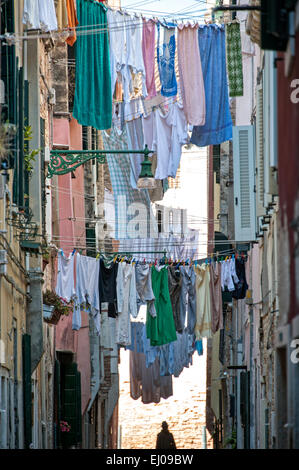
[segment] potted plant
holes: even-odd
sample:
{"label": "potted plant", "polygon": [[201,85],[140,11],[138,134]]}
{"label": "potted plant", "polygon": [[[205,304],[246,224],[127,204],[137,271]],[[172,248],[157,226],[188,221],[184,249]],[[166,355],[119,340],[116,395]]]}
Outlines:
{"label": "potted plant", "polygon": [[45,321],[52,324],[57,324],[59,320],[62,315],[68,315],[72,312],[73,308],[73,300],[68,301],[65,299],[59,296],[54,292],[47,289],[43,294],[43,316]]}
{"label": "potted plant", "polygon": [[46,248],[47,249],[43,250],[43,256],[42,254],[43,260],[43,272],[49,262],[50,257],[50,253],[48,249]]}

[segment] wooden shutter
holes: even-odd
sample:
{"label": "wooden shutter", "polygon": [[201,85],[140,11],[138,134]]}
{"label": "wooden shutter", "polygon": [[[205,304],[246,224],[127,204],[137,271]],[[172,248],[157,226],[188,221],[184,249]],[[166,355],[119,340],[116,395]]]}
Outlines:
{"label": "wooden shutter", "polygon": [[235,219],[235,240],[242,242],[255,240],[256,236],[255,204],[254,181],[254,137],[253,126],[238,126],[233,128],[233,151],[234,173],[234,197]]}
{"label": "wooden shutter", "polygon": [[54,422],[55,420],[54,435],[54,448],[58,448],[60,444],[61,440],[60,428],[61,412],[61,381],[60,362],[57,360],[55,360],[54,373],[55,406],[55,417]]}
{"label": "wooden shutter", "polygon": [[250,372],[240,372],[240,410],[241,422],[244,432],[244,448],[246,449],[250,448]]}
{"label": "wooden shutter", "polygon": [[81,384],[80,373],[78,372],[76,363],[72,363],[64,366],[62,393],[62,408],[61,419],[67,422],[71,427],[71,431],[61,433],[61,441],[64,447],[68,447],[77,444],[81,439]]}
{"label": "wooden shutter", "polygon": [[32,399],[31,376],[31,336],[25,333],[22,338],[22,344],[23,366],[23,389],[24,423],[24,447],[29,449],[29,446],[32,441]]}
{"label": "wooden shutter", "polygon": [[256,93],[256,168],[255,177],[256,199],[256,216],[259,217],[265,214],[264,206],[264,120],[263,97],[263,90],[262,85],[258,85]]}

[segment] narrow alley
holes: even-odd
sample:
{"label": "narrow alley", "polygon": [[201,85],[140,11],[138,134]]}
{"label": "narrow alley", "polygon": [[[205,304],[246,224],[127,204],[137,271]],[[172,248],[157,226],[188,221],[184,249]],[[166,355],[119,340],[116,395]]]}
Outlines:
{"label": "narrow alley", "polygon": [[130,464],[143,450],[192,458],[222,450],[299,449],[299,4],[299,0],[0,0],[0,457],[10,450],[69,450],[94,449],[105,464]]}

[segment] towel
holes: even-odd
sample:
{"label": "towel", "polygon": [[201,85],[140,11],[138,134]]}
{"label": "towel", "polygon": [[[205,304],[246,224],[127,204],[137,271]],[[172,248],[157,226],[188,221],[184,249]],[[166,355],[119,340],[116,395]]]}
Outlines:
{"label": "towel", "polygon": [[[73,112],[73,116],[82,126],[91,126],[100,130],[110,129],[112,120],[112,104],[111,81],[109,50],[106,7],[103,4],[95,2],[87,2],[84,0],[77,0],[77,9],[78,19],[81,29],[84,34],[78,36],[76,44],[76,82]],[[96,24],[96,28],[104,29],[100,34],[92,34]]]}
{"label": "towel", "polygon": [[182,24],[178,26],[178,61],[180,80],[180,84],[185,114],[187,120],[190,125],[197,125],[201,126],[205,124],[205,114],[206,110],[205,103],[205,94],[201,60],[201,54],[199,50],[197,32],[198,25],[192,25],[188,23],[187,25]]}
{"label": "towel", "polygon": [[243,96],[243,79],[242,56],[241,40],[240,27],[240,23],[232,23],[226,25],[226,29],[227,65],[227,69],[229,81],[230,97]]}
{"label": "towel", "polygon": [[206,122],[204,126],[198,126],[194,127],[190,142],[200,147],[211,145],[217,145],[228,140],[232,140],[232,120],[229,107],[229,102],[227,78],[226,67],[225,44],[225,33],[224,26],[212,25],[199,26],[198,35],[205,89],[206,107]]}

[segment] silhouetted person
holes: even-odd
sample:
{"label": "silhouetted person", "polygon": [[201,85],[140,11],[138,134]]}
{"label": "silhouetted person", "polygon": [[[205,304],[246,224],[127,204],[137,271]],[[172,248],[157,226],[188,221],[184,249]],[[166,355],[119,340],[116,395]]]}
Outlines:
{"label": "silhouetted person", "polygon": [[168,429],[168,425],[166,421],[162,421],[162,431],[157,435],[156,448],[157,449],[176,449],[176,446],[172,433],[170,433]]}

